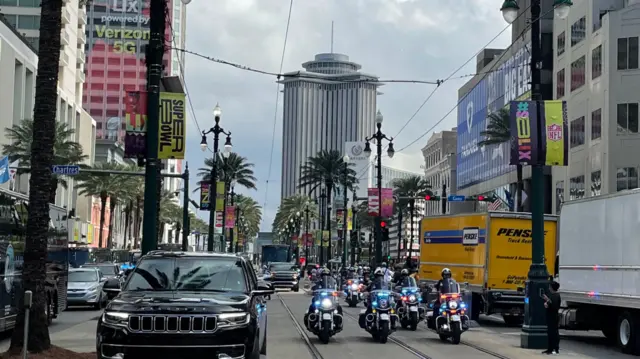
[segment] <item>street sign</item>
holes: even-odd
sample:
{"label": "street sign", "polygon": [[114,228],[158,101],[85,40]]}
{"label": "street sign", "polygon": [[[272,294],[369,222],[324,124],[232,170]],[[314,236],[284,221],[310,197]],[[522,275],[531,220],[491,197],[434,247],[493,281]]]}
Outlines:
{"label": "street sign", "polygon": [[450,202],[461,202],[465,201],[465,196],[463,195],[449,195],[447,199]]}
{"label": "street sign", "polygon": [[77,165],[54,165],[53,164],[52,169],[53,174],[71,176],[78,175],[80,171],[80,167]]}

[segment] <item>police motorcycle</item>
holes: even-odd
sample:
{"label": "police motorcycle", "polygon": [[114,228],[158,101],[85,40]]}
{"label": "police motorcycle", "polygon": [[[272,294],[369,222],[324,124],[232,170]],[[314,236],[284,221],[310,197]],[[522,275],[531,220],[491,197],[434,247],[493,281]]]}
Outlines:
{"label": "police motorcycle", "polygon": [[[444,278],[441,282],[439,290],[437,291],[438,297],[429,306],[433,308],[433,314],[427,317],[427,326],[438,334],[442,341],[447,341],[449,338],[453,344],[459,344],[461,339],[461,334],[465,331],[469,329],[469,318],[467,314],[467,308],[466,304],[463,300],[463,293],[460,288],[460,285],[451,278]],[[434,289],[431,285],[428,290]]]}
{"label": "police motorcycle", "polygon": [[307,313],[305,315],[304,320],[307,330],[318,336],[322,343],[327,344],[332,336],[343,330],[343,320],[342,309],[338,303],[338,298],[339,294],[337,284],[335,280],[327,269],[323,269],[320,274],[320,278],[316,284],[312,287],[312,302]]}
{"label": "police motorcycle", "polygon": [[395,331],[398,318],[396,311],[396,298],[397,294],[392,291],[382,278],[384,275],[382,269],[376,269],[374,281],[378,283],[373,283],[370,291],[366,296],[367,309],[361,310],[359,317],[359,326],[372,335],[373,339],[381,343],[386,343],[389,335]]}
{"label": "police motorcycle", "polygon": [[364,285],[361,278],[357,278],[353,279],[347,279],[344,290],[345,295],[345,299],[349,307],[356,307],[359,302],[363,300],[363,295],[362,290],[364,289]]}
{"label": "police motorcycle", "polygon": [[425,308],[419,304],[422,300],[421,294],[417,284],[413,277],[406,276],[402,278],[401,282],[396,284],[396,292],[400,294],[400,300],[398,304],[397,311],[400,322],[403,329],[409,328],[414,332],[417,328],[418,324],[425,316]]}

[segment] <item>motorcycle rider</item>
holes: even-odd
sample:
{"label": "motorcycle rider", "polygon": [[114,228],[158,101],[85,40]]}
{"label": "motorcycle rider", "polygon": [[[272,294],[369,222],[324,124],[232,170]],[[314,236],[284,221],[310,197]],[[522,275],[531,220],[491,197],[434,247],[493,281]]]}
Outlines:
{"label": "motorcycle rider", "polygon": [[[331,275],[330,271],[326,267],[321,269],[320,274],[320,278],[317,280],[312,288],[312,291],[315,291],[323,289],[334,291],[337,289],[337,284],[335,280]],[[314,303],[317,298],[314,297],[307,313],[305,316],[305,324],[307,316],[312,312],[315,311]],[[338,313],[342,316],[342,308],[338,303],[337,307]]]}
{"label": "motorcycle rider", "polygon": [[385,282],[390,283],[393,277],[393,271],[389,270],[386,262],[382,262],[381,267],[381,269],[383,272]]}
{"label": "motorcycle rider", "polygon": [[[441,294],[445,294],[450,293],[450,283],[452,274],[449,268],[444,268],[441,272],[441,278],[434,286],[437,291]],[[438,315],[441,302],[440,304],[440,296],[434,301],[434,315]]]}

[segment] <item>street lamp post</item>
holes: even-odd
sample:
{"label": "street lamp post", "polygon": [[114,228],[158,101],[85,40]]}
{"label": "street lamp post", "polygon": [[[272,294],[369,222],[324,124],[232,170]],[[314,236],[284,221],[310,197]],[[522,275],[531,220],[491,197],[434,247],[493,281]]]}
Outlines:
{"label": "street lamp post", "polygon": [[[234,247],[233,243],[234,239],[234,235],[235,223],[236,219],[234,218],[234,227],[230,229],[230,233],[229,237],[230,241],[229,246],[229,253],[233,253],[234,251]],[[232,180],[230,183],[230,206],[234,206],[235,197],[235,193],[234,189],[235,185],[235,181]],[[234,216],[235,216],[235,210],[234,212]],[[226,212],[226,207],[225,210]]]}
{"label": "street lamp post", "polygon": [[184,182],[183,187],[183,229],[182,248],[183,252],[188,250],[188,239],[190,231],[189,203],[189,173],[188,164],[185,165],[185,170],[183,174],[183,178]]}
{"label": "street lamp post", "polygon": [[214,126],[207,131],[202,130],[201,148],[203,152],[208,149],[206,135],[213,134],[213,157],[212,166],[210,174],[210,188],[209,190],[210,210],[208,234],[207,251],[212,252],[214,251],[214,234],[216,215],[217,191],[216,181],[217,179],[217,167],[219,140],[219,134],[226,134],[226,140],[224,146],[224,156],[228,156],[232,150],[231,137],[231,133],[224,130],[219,124],[222,112],[218,104],[214,108],[213,113],[215,122]]}
{"label": "street lamp post", "polygon": [[342,267],[345,268],[346,266],[348,252],[347,251],[347,242],[348,234],[347,236],[348,228],[348,202],[347,191],[348,175],[349,163],[350,159],[348,155],[343,156],[344,169],[343,178],[344,182],[343,197],[343,226],[342,233],[343,231],[342,240],[342,247],[343,251],[342,256]]}
{"label": "street lamp post", "polygon": [[307,203],[304,210],[305,214],[305,233],[304,237],[305,245],[305,259],[308,264],[310,262],[309,255],[309,246],[308,239],[310,223],[309,216],[310,211],[309,208],[309,204],[307,201]]}
{"label": "street lamp post", "polygon": [[[547,335],[545,311],[543,299],[538,293],[548,290],[549,285],[548,272],[544,259],[544,166],[535,163],[532,167],[532,192],[531,199],[532,237],[532,258],[525,290],[528,300],[525,301],[525,313],[521,336],[521,348],[540,349],[547,348]],[[531,61],[530,65],[531,77],[531,101],[542,101],[540,65],[542,61],[540,34],[541,0],[532,0],[531,9]],[[503,4],[501,10],[506,21],[512,23],[518,18],[520,9],[516,0],[506,0]],[[555,11],[557,16],[564,19],[568,16],[570,7],[573,3],[569,0],[554,0]],[[536,125],[540,122],[539,111],[537,111]],[[540,102],[536,102],[537,107]]]}
{"label": "street lamp post", "polygon": [[326,193],[324,188],[322,187],[320,197],[320,204],[319,208],[321,220],[320,225],[321,232],[320,235],[320,246],[319,250],[320,250],[319,260],[321,267],[324,263],[324,228],[323,230],[325,218],[326,198]]}
{"label": "street lamp post", "polygon": [[381,223],[382,219],[381,215],[382,203],[382,162],[381,158],[382,154],[382,140],[388,140],[389,142],[387,153],[390,159],[392,158],[395,152],[393,146],[393,138],[390,138],[383,134],[381,130],[383,119],[382,113],[378,110],[375,119],[377,131],[370,137],[367,136],[364,151],[369,157],[371,153],[370,141],[375,140],[377,152],[377,179],[378,201],[378,209],[375,220],[376,229],[375,248],[375,254],[376,264],[379,265],[382,263],[382,232]]}

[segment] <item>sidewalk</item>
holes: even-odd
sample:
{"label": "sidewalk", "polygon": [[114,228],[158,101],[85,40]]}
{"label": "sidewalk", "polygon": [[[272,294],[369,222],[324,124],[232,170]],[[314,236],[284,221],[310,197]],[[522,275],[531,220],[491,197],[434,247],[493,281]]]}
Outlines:
{"label": "sidewalk", "polygon": [[[80,353],[96,352],[96,336],[97,320],[91,320],[86,322],[78,324],[67,329],[50,334],[51,343],[56,346]],[[10,345],[10,340],[8,340],[0,345],[0,352],[6,352]]]}
{"label": "sidewalk", "polygon": [[[489,333],[484,331],[479,328],[477,329],[473,328],[462,335],[462,343],[468,344],[482,348],[509,358],[527,359],[532,358],[540,358],[543,349],[538,350],[524,349],[520,348],[520,339],[519,335],[496,335],[496,333]],[[564,357],[579,358],[602,358],[597,356],[590,356],[561,349],[561,354]]]}

